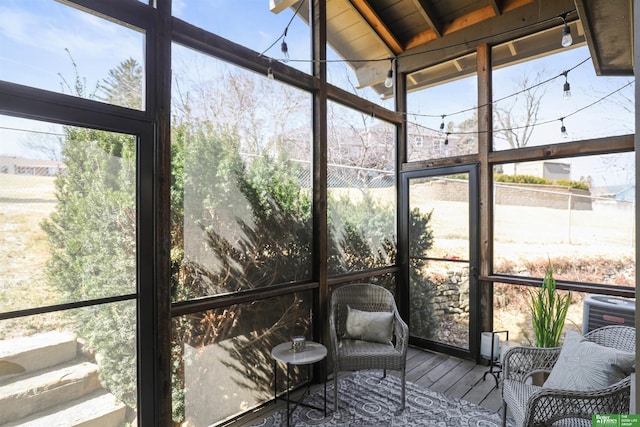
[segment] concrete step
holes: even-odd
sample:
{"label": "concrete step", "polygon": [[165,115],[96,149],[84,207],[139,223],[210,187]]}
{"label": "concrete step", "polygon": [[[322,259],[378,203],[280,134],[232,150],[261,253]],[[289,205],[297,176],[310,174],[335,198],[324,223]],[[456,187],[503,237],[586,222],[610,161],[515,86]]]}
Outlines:
{"label": "concrete step", "polygon": [[14,378],[9,382],[0,385],[0,425],[4,423],[29,416],[35,413],[79,398],[101,388],[98,376],[98,367],[95,363],[72,361],[31,373],[24,374]]}
{"label": "concrete step", "polygon": [[125,425],[126,406],[116,400],[113,394],[100,390],[83,397],[32,415],[31,416],[0,425],[0,427],[111,427],[120,427]]}
{"label": "concrete step", "polygon": [[17,374],[13,372],[33,372],[72,360],[77,356],[78,346],[75,335],[69,333],[53,331],[34,335],[6,340],[0,340],[0,381],[5,382]]}

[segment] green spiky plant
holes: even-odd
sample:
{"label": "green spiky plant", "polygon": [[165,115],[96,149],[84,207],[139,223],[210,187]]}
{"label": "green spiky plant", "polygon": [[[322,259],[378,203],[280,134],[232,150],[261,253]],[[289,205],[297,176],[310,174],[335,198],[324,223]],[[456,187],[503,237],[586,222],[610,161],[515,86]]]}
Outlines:
{"label": "green spiky plant", "polygon": [[558,346],[565,322],[566,317],[571,301],[571,291],[561,296],[556,289],[556,281],[553,276],[553,270],[550,260],[541,288],[529,292],[529,305],[532,315],[532,325],[535,337],[535,343],[537,347],[549,348]]}

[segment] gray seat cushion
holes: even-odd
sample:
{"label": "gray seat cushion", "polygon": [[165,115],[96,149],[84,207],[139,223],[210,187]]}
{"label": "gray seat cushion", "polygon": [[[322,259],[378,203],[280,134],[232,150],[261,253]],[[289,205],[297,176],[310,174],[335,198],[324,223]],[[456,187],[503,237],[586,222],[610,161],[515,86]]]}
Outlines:
{"label": "gray seat cushion", "polygon": [[338,341],[338,347],[337,352],[340,369],[345,370],[375,369],[381,366],[388,366],[387,369],[401,369],[404,361],[403,353],[392,345],[359,340],[343,339]]}

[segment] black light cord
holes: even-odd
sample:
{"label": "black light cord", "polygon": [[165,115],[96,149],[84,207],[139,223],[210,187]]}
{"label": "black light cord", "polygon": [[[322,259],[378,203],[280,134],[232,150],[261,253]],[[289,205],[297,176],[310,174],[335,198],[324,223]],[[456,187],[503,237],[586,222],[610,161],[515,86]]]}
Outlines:
{"label": "black light cord", "polygon": [[472,107],[451,113],[445,114],[437,114],[439,115],[431,114],[409,113],[404,113],[402,114],[418,117],[422,117],[435,118],[440,117],[444,120],[445,117],[456,115],[476,110],[485,106],[492,105],[523,93],[540,86],[548,83],[560,77],[565,76],[568,72],[573,70],[587,62],[591,58],[588,57],[573,67],[559,74],[514,93],[492,101],[476,107]]}
{"label": "black light cord", "polygon": [[[632,80],[622,86],[597,100],[574,111],[560,118],[547,120],[528,125],[516,126],[508,128],[497,129],[493,129],[489,131],[464,131],[454,132],[446,131],[447,135],[472,135],[493,132],[503,132],[519,130],[526,128],[537,127],[559,121],[563,122],[567,118],[575,115],[585,110],[594,106],[634,83],[634,81]],[[435,133],[442,133],[442,131],[434,129],[430,127],[406,120],[404,123],[413,125],[417,127],[429,130]]]}
{"label": "black light cord", "polygon": [[268,47],[261,53],[257,56],[261,57],[265,55],[264,54],[274,46],[282,39],[287,36],[288,29],[296,15],[297,15],[301,7],[304,2],[305,1],[301,0],[296,10],[287,24],[282,34]]}
{"label": "black light cord", "polygon": [[[462,46],[509,34],[513,32],[538,26],[560,19],[565,23],[567,15],[578,12],[574,9],[551,18],[548,18],[542,21],[532,23],[522,26],[486,36],[457,43],[437,48],[423,50],[416,52],[402,55],[405,58],[435,52],[455,47]],[[327,63],[336,62],[343,62],[356,63],[371,62],[390,61],[398,57],[384,57],[386,58],[368,59],[325,59],[321,60],[305,59],[290,59],[290,62]],[[284,37],[289,26],[298,12],[303,2],[301,1],[296,11],[287,25],[283,34],[261,53],[258,55],[261,57],[274,46]]]}

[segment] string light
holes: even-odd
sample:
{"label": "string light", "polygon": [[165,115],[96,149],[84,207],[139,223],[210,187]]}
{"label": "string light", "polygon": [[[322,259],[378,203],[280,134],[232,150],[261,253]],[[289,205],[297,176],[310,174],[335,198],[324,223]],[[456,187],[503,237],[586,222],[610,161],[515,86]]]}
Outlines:
{"label": "string light", "polygon": [[[446,46],[429,49],[420,50],[401,56],[407,58],[428,53],[441,51],[461,46],[467,47],[471,44],[478,43],[490,39],[507,35],[514,32],[520,32],[524,29],[533,28],[555,21],[559,18],[563,19],[564,23],[567,28],[566,16],[577,11],[576,8],[560,15],[544,19],[545,20],[530,23],[525,25],[495,33],[485,36],[473,39],[469,39],[456,43],[451,44]],[[387,59],[365,59],[349,58],[351,59],[296,60],[298,62],[322,62],[326,63],[335,62],[349,62],[353,63],[360,62],[365,63],[382,61]],[[283,35],[282,35],[257,56],[262,57],[268,51],[281,39],[286,35],[286,31],[295,18],[298,14],[301,6],[307,2],[299,2],[298,8],[296,9],[286,27]],[[567,31],[571,45],[572,41],[570,34],[570,28]],[[563,28],[563,37],[565,31]]]}
{"label": "string light", "polygon": [[288,47],[286,42],[284,40],[281,44],[281,49],[283,56],[282,58],[285,63],[289,62],[290,58],[288,51]]}
{"label": "string light", "polygon": [[564,47],[568,47],[572,45],[573,41],[571,34],[571,31],[566,19],[568,13],[565,13],[560,16],[563,20],[564,24],[562,31],[561,45]]}
{"label": "string light", "polygon": [[387,73],[386,80],[385,78],[384,87],[389,88],[393,87],[394,82],[393,63],[393,59],[390,59],[390,67]]}
{"label": "string light", "polygon": [[289,27],[285,28],[283,36],[283,40],[281,44],[282,59],[285,63],[289,62],[290,58],[288,50],[288,46],[285,40],[287,34],[288,28]]}
{"label": "string light", "polygon": [[561,123],[561,136],[566,139],[569,136],[565,126],[564,123],[564,117],[559,119]]}
{"label": "string light", "polygon": [[271,80],[274,80],[274,75],[273,70],[271,65],[273,61],[272,59],[269,59],[269,65],[267,71],[267,78]]}
{"label": "string light", "polygon": [[283,54],[283,61],[287,63],[290,59],[288,51],[288,47],[284,39],[286,37],[289,27],[293,21],[293,20],[298,13],[301,7],[305,2],[300,2],[296,10],[290,19],[285,28],[282,34],[268,47],[263,52],[258,55],[259,57],[263,57],[265,53],[269,50],[281,39],[283,40],[281,44],[281,50]]}
{"label": "string light", "polygon": [[[567,76],[568,72],[587,62],[588,58],[571,69],[565,71],[559,75],[525,89],[521,91],[493,101],[482,106],[478,106],[459,111],[448,115],[460,114],[466,112],[479,109],[481,107],[493,104],[551,81],[560,76],[565,76],[563,96],[566,100],[571,97],[570,86]],[[573,10],[541,22],[531,24],[524,27],[519,27],[517,30],[538,25],[558,18],[562,19],[564,24],[562,32],[562,38],[561,43],[563,47],[571,46],[573,42],[569,25],[566,19],[568,14],[577,11]],[[283,62],[287,62],[290,60],[287,43],[284,39],[287,34],[288,27],[291,23],[298,12],[300,7],[304,2],[300,3],[284,31],[283,35],[258,56],[262,57],[279,39],[282,39],[281,48],[283,55]],[[633,83],[633,80],[613,92],[598,100],[564,117],[556,120],[561,120],[561,132],[563,137],[567,139],[568,135],[564,123],[564,119],[596,104]],[[467,45],[474,42],[479,42],[489,37],[483,37],[473,40],[468,40],[441,48],[429,49],[415,52],[403,57],[408,57],[451,48],[460,45]],[[389,88],[393,86],[394,80],[393,62],[396,58],[390,58],[391,64],[384,83],[385,87]],[[325,59],[321,62],[378,62],[385,59],[352,59],[330,60]],[[515,130],[527,127],[534,127],[552,122],[553,120],[544,122],[531,124],[532,125],[514,127],[507,129],[495,129],[491,132],[501,131]],[[489,36],[494,37],[497,35],[505,35],[517,29],[513,29]],[[440,125],[440,131],[445,129],[444,119],[446,115],[441,115],[442,121]],[[273,79],[273,72],[270,66],[268,72],[268,77]],[[479,132],[456,132],[456,134],[475,134]],[[451,132],[447,132],[444,144],[448,145],[448,138]],[[414,116],[438,117],[430,115],[424,115],[412,113]],[[413,122],[414,125],[434,131],[433,130]],[[316,62],[316,60],[309,60],[303,62]],[[404,122],[411,123],[406,118]],[[406,115],[409,113],[402,113]]]}
{"label": "string light", "polygon": [[[567,132],[563,122],[566,118],[570,117],[598,104],[629,86],[635,83],[634,79],[630,81],[606,95],[570,113],[561,118],[548,120],[530,124],[518,126],[514,126],[507,128],[494,129],[486,131],[469,131],[447,132],[447,135],[476,135],[482,133],[492,133],[509,131],[513,131],[526,128],[534,128],[540,126],[549,124],[557,121],[561,121],[561,133],[563,127],[567,138],[569,133]],[[405,119],[405,123],[414,125],[414,126],[434,132],[437,132],[437,130]]]}
{"label": "string light", "polygon": [[569,70],[565,70],[562,74],[565,78],[565,82],[563,88],[563,97],[566,101],[567,100],[571,98],[571,94],[570,85],[568,81],[568,76]]}
{"label": "string light", "polygon": [[452,116],[478,110],[482,107],[493,105],[510,98],[529,91],[535,88],[551,82],[569,72],[576,69],[589,61],[590,57],[587,57],[579,63],[565,71],[564,72],[542,81],[527,87],[519,91],[494,100],[484,104],[441,115],[413,113],[403,113],[407,115],[410,114],[416,117],[424,117],[433,118],[440,117],[442,118],[442,122],[440,126],[440,130],[444,130],[444,118],[448,116]]}

